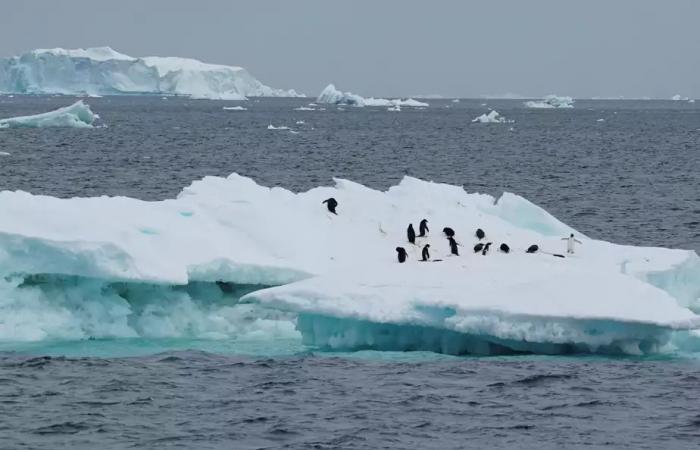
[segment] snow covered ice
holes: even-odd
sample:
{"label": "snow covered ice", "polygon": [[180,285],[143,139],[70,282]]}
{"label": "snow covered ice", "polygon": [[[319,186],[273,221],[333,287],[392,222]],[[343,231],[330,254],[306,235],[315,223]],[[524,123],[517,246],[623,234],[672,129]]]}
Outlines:
{"label": "snow covered ice", "polygon": [[528,101],[524,104],[530,108],[539,108],[543,109],[560,108],[573,108],[574,101],[571,97],[565,96],[547,95],[543,100],[539,101]]}
{"label": "snow covered ice", "polygon": [[[331,349],[424,350],[458,354],[605,352],[637,354],[658,352],[676,331],[699,328],[700,258],[692,251],[622,246],[585,237],[524,198],[508,193],[499,198],[466,192],[459,187],[407,178],[384,193],[346,180],[336,180],[335,187],[320,187],[300,193],[257,185],[253,180],[234,174],[226,178],[207,177],[184,189],[176,199],[152,202],[122,197],[60,199],[21,192],[0,191],[0,292],[0,340],[78,339],[93,336],[193,336],[219,339],[248,333],[300,335],[308,345]],[[432,232],[415,246],[406,243],[406,226],[427,217]],[[485,256],[471,252],[476,227],[483,228],[495,249]],[[451,225],[462,245],[459,257],[448,255],[447,243],[439,230]],[[582,242],[575,255],[562,259],[550,254],[565,252],[562,237],[574,233]],[[329,214],[321,202],[331,196],[339,200],[338,215]],[[441,262],[419,262],[420,248],[430,242],[432,257]],[[407,247],[410,256],[406,264],[396,263],[394,247]],[[543,251],[528,255],[523,250],[535,242]],[[511,247],[510,255],[496,251],[502,241]],[[215,305],[201,301],[215,297]],[[287,232],[278,232],[282,222]]]}
{"label": "snow covered ice", "polygon": [[337,90],[333,84],[329,84],[321,93],[317,99],[318,103],[353,106],[364,107],[362,106],[383,107],[400,107],[404,106],[413,107],[425,107],[430,106],[426,103],[417,101],[411,98],[407,99],[394,99],[372,98],[365,98],[349,92],[344,92]]}
{"label": "snow covered ice", "polygon": [[473,123],[512,123],[515,121],[509,121],[504,117],[500,115],[497,111],[492,110],[486,114],[486,113],[479,116],[472,120]]}
{"label": "snow covered ice", "polygon": [[34,115],[0,119],[0,129],[9,128],[32,128],[55,127],[84,128],[92,128],[94,121],[100,117],[91,111],[90,107],[82,101],[78,101],[71,105],[48,112]]}
{"label": "snow covered ice", "polygon": [[118,52],[108,47],[98,47],[85,49],[37,49],[18,56],[0,59],[0,92],[28,94],[55,94],[78,95],[157,94],[180,95],[206,99],[243,100],[249,96],[299,96],[295,91],[274,89],[263,84],[240,67],[204,63],[194,59],[171,57],[152,57],[136,58]]}

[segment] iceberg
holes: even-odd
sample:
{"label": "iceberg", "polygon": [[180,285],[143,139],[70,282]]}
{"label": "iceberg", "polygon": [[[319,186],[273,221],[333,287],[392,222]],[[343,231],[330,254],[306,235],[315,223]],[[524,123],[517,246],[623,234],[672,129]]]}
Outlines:
{"label": "iceberg", "polygon": [[573,108],[574,101],[571,97],[565,96],[547,95],[543,100],[539,101],[531,101],[525,102],[525,105],[530,108],[541,108],[545,109],[560,108]]}
{"label": "iceberg", "polygon": [[182,95],[203,99],[242,100],[250,96],[300,96],[293,90],[274,89],[263,84],[241,67],[209,64],[193,59],[170,57],[149,57],[137,58],[120,53],[108,47],[99,47],[84,49],[37,49],[18,56],[0,59],[0,92],[23,94],[53,94],[97,96],[104,95],[137,94]]}
{"label": "iceberg", "polygon": [[246,111],[247,109],[247,108],[240,106],[234,106],[230,107],[223,107],[223,110],[232,111]]}
{"label": "iceberg", "polygon": [[78,101],[71,105],[49,112],[27,116],[21,116],[12,118],[0,119],[0,129],[15,128],[33,128],[56,127],[81,128],[92,128],[94,121],[100,117],[97,114],[93,113],[89,106],[82,101]]}
{"label": "iceberg", "polygon": [[[338,178],[333,187],[320,187],[298,193],[259,185],[251,179],[234,174],[227,177],[206,177],[189,185],[174,199],[152,202],[117,196],[63,199],[20,192],[0,191],[0,325],[0,341],[149,336],[227,338],[251,334],[300,336],[306,344],[325,349],[426,350],[454,354],[568,353],[585,352],[644,354],[661,351],[676,333],[700,327],[700,258],[692,251],[617,245],[585,237],[521,196],[505,193],[499,198],[466,192],[460,187],[407,178],[384,192]],[[414,246],[406,242],[406,225],[427,218],[433,231]],[[482,227],[495,249],[485,256],[470,252],[475,228]],[[444,225],[455,228],[463,256],[452,256],[440,231]],[[560,258],[551,255],[564,251],[561,238],[574,232],[582,242],[575,255]],[[321,202],[330,197],[338,199],[338,216],[329,213]],[[430,242],[433,261],[419,262],[420,247]],[[396,263],[394,247],[408,248],[408,262]],[[536,243],[542,251],[529,255],[523,250]],[[503,242],[511,246],[508,255],[495,250]]]}
{"label": "iceberg", "polygon": [[430,106],[426,103],[418,101],[411,98],[407,99],[364,98],[358,95],[347,92],[338,91],[333,84],[329,84],[321,93],[317,99],[317,103],[322,103],[338,105],[356,106],[361,107],[365,106],[382,107],[399,107],[403,106],[414,107],[425,107]]}
{"label": "iceberg", "polygon": [[504,117],[500,115],[496,110],[492,110],[487,114],[483,114],[479,116],[472,120],[472,123],[512,123],[515,121],[509,121]]}

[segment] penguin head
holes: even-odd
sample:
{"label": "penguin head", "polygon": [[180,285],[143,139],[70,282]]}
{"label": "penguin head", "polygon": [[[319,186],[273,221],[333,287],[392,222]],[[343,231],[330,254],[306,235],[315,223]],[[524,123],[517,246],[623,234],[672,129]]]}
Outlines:
{"label": "penguin head", "polygon": [[426,248],[430,248],[430,244],[427,244],[423,247]]}

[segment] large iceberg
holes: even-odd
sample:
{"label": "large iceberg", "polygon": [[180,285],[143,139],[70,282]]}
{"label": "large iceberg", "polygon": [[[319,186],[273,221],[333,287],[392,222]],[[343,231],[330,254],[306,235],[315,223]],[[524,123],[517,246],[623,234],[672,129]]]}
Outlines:
{"label": "large iceberg", "polygon": [[329,84],[321,93],[317,99],[318,103],[353,106],[398,107],[404,106],[415,107],[425,107],[429,106],[427,103],[421,102],[411,98],[403,99],[365,98],[349,92],[344,92],[337,90],[333,84]]}
{"label": "large iceberg", "polygon": [[84,49],[38,49],[18,56],[0,59],[0,92],[26,94],[100,95],[135,94],[184,95],[196,98],[212,99],[241,100],[249,96],[299,96],[295,91],[274,89],[263,84],[248,73],[244,68],[204,63],[194,59],[170,57],[154,57],[136,58],[115,51],[108,47]]}
{"label": "large iceberg", "polygon": [[[87,338],[91,337],[174,336],[187,333],[206,338],[229,337],[238,333],[292,333],[295,325],[306,344],[328,349],[427,350],[456,354],[609,352],[635,354],[658,352],[676,331],[699,328],[700,260],[693,251],[623,246],[585,237],[524,198],[506,193],[497,199],[488,195],[468,194],[460,187],[406,178],[384,193],[346,180],[300,193],[262,186],[235,173],[227,178],[207,177],[184,189],[176,199],[152,202],[122,197],[60,199],[21,192],[0,191],[0,341]],[[432,231],[414,246],[406,242],[406,226],[427,217]],[[485,256],[471,252],[476,227],[482,227],[495,249]],[[446,225],[456,230],[462,256],[451,256],[441,230]],[[552,255],[564,251],[562,238],[574,232],[582,242],[576,254],[561,258]],[[433,262],[419,262],[420,247],[430,242]],[[394,248],[408,248],[408,263],[397,264]],[[335,216],[321,202],[331,196],[340,202]],[[524,253],[532,243],[540,246],[538,254]],[[508,254],[496,250],[503,241],[511,247]]]}
{"label": "large iceberg", "polygon": [[92,128],[94,121],[100,117],[97,114],[93,113],[89,106],[82,101],[78,101],[71,105],[48,112],[34,115],[0,119],[0,129],[13,128],[32,128],[55,127],[84,128]]}
{"label": "large iceberg", "polygon": [[529,101],[524,104],[530,108],[540,108],[544,109],[561,108],[573,108],[574,101],[572,97],[566,96],[547,95],[540,101]]}

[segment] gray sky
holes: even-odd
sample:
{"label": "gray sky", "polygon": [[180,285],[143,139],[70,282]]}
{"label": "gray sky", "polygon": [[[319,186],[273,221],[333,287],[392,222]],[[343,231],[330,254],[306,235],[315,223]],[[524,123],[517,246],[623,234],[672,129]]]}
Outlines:
{"label": "gray sky", "polygon": [[700,0],[509,0],[449,1],[427,0],[308,0],[292,1],[250,0],[0,0],[0,56],[11,56],[34,48],[57,47],[73,48],[106,45],[133,56],[186,56],[210,62],[243,66],[264,83],[277,88],[292,88],[314,96],[328,83],[359,94],[391,96],[423,94],[469,97],[491,94],[515,93],[536,96],[551,93],[581,97],[603,96],[650,97],[667,98],[674,94],[700,98]]}

